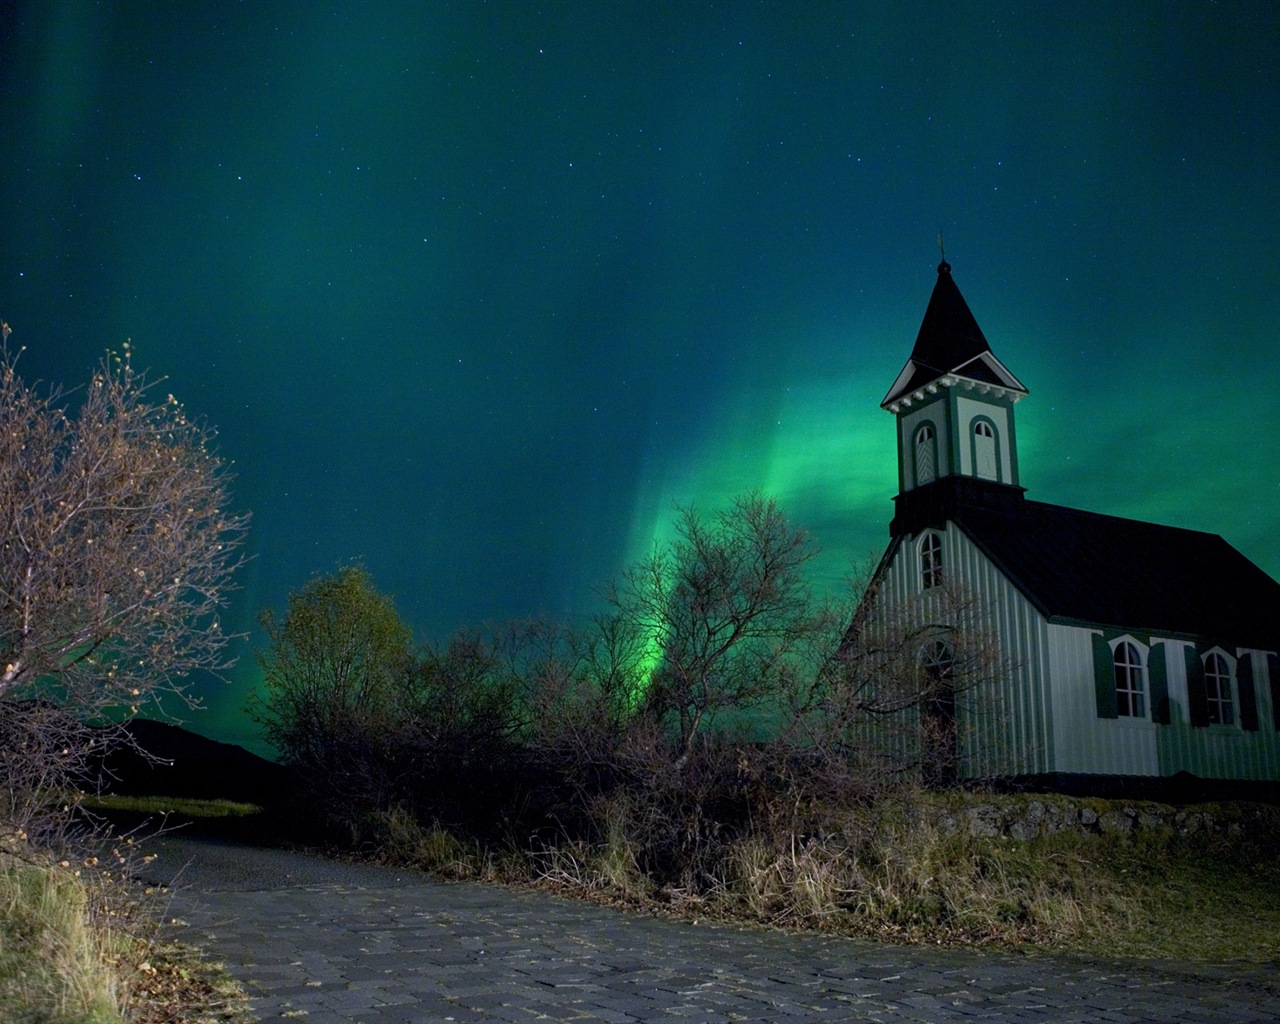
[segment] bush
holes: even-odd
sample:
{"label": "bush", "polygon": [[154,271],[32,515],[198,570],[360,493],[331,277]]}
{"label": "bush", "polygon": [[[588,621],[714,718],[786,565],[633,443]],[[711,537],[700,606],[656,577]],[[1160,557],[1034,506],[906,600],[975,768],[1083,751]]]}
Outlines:
{"label": "bush", "polygon": [[319,818],[347,840],[362,841],[370,817],[407,808],[425,821],[441,820],[458,830],[492,838],[519,802],[513,797],[523,773],[513,737],[522,719],[519,686],[510,671],[501,639],[463,631],[442,649],[415,650],[411,630],[402,622],[390,598],[378,592],[364,569],[349,566],[332,575],[318,577],[291,596],[282,620],[269,611],[261,615],[270,645],[258,655],[265,673],[261,690],[252,696],[248,711],[263,727],[284,763],[298,770],[306,800]]}
{"label": "bush", "polygon": [[309,789],[310,803],[335,825],[348,825],[367,807],[388,806],[402,795],[405,766],[400,756],[405,743],[403,732],[412,684],[411,632],[400,619],[391,601],[374,589],[368,575],[358,567],[346,567],[334,575],[318,577],[291,596],[283,620],[266,611],[260,616],[270,644],[258,657],[264,671],[263,689],[252,696],[248,712],[265,727],[266,735],[285,764],[297,769],[300,782]]}

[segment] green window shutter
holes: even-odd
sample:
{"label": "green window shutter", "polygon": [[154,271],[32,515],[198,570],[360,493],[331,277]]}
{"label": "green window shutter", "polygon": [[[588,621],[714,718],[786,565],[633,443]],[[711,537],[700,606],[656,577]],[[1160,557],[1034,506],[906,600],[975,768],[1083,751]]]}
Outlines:
{"label": "green window shutter", "polygon": [[1100,718],[1118,719],[1118,708],[1112,651],[1104,635],[1094,633],[1092,637],[1092,641],[1097,708],[1097,713]]}
{"label": "green window shutter", "polygon": [[1273,717],[1273,724],[1276,730],[1280,733],[1280,660],[1276,654],[1268,652],[1266,656],[1272,701]]}
{"label": "green window shutter", "polygon": [[1248,731],[1257,731],[1259,727],[1257,705],[1253,669],[1253,652],[1248,652],[1237,659],[1237,687],[1239,695],[1239,721],[1242,729]]}
{"label": "green window shutter", "polygon": [[1166,646],[1162,643],[1152,643],[1149,650],[1148,661],[1148,674],[1152,720],[1158,724],[1170,724],[1171,720],[1166,663]]}
{"label": "green window shutter", "polygon": [[1187,646],[1183,648],[1185,653],[1189,710],[1189,717],[1192,726],[1207,726],[1209,722],[1207,698],[1204,674],[1204,666],[1196,649],[1192,646]]}

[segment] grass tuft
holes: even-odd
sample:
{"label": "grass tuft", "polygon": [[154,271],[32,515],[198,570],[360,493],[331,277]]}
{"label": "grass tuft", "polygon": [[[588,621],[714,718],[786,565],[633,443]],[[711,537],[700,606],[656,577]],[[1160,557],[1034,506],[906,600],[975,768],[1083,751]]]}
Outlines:
{"label": "grass tuft", "polygon": [[0,1019],[13,1024],[117,1024],[123,1019],[120,1010],[128,998],[128,986],[120,969],[132,947],[127,935],[92,915],[89,885],[69,866],[27,864],[7,859],[0,866]]}
{"label": "grass tuft", "polygon": [[491,878],[493,874],[490,858],[478,845],[459,838],[436,823],[424,826],[405,810],[398,808],[370,815],[363,825],[363,831],[375,850],[375,859],[385,863],[405,866],[454,880]]}
{"label": "grass tuft", "polygon": [[21,831],[9,835],[0,846],[0,1022],[7,1024],[248,1024],[252,1019],[244,990],[217,965],[202,962],[195,951],[157,939],[163,893],[132,881],[132,871],[151,859],[129,835],[101,846],[96,854],[52,856],[33,849]]}

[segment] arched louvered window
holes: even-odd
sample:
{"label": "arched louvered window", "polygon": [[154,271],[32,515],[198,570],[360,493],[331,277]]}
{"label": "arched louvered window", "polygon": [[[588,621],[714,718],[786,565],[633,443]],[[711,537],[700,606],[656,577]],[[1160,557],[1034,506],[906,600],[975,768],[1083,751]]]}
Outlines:
{"label": "arched louvered window", "polygon": [[915,482],[917,486],[929,483],[936,479],[937,473],[936,431],[931,423],[925,423],[919,427],[915,434],[914,448],[915,466]]}
{"label": "arched louvered window", "polygon": [[978,478],[994,480],[998,479],[998,470],[996,452],[996,440],[994,428],[988,420],[981,419],[974,421],[973,432],[973,445],[974,473]]}
{"label": "arched louvered window", "polygon": [[921,582],[924,589],[930,589],[941,585],[943,580],[942,544],[939,535],[932,531],[925,533],[919,544],[919,561]]}
{"label": "arched louvered window", "polygon": [[1204,675],[1207,715],[1208,723],[1228,725],[1234,724],[1234,712],[1231,669],[1227,660],[1221,653],[1211,652],[1204,658]]}
{"label": "arched louvered window", "polygon": [[1126,640],[1119,643],[1114,650],[1113,657],[1117,702],[1117,712],[1120,717],[1145,717],[1146,670],[1141,651],[1134,643]]}

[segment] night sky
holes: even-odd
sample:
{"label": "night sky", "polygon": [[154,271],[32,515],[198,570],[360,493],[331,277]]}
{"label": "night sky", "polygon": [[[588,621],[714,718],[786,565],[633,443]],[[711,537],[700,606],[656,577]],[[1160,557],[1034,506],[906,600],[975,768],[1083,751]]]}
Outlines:
{"label": "night sky", "polygon": [[[165,387],[218,428],[222,453],[235,462],[237,503],[253,513],[252,555],[227,623],[241,630],[314,574],[360,560],[423,639],[444,639],[458,627],[537,614],[577,616],[593,609],[593,588],[652,545],[681,501],[710,509],[749,489],[773,494],[823,549],[821,576],[832,584],[885,544],[897,479],[892,417],[878,406],[909,353],[936,276],[940,230],[955,279],[997,355],[1032,391],[1016,409],[1022,482],[1036,499],[1220,533],[1272,575],[1280,575],[1280,486],[1276,418],[1280,410],[1280,5],[1269,3],[619,3],[37,2],[0,7],[0,315],[11,324],[26,376],[80,384],[105,349],[132,338],[136,362],[170,378]],[[256,744],[241,707],[258,674],[248,640],[229,686],[212,687],[197,731]]]}

